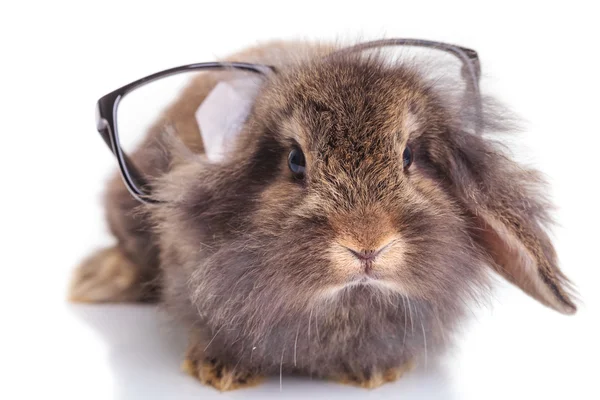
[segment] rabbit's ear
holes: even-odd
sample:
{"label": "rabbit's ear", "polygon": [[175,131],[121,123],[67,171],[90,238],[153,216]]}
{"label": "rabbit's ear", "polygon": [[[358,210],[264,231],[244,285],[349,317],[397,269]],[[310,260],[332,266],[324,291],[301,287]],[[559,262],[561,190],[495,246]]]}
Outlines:
{"label": "rabbit's ear", "polygon": [[556,254],[548,236],[536,223],[513,212],[511,208],[501,206],[496,208],[488,208],[480,207],[476,216],[477,226],[475,231],[476,239],[488,253],[493,261],[492,265],[494,269],[508,280],[542,303],[564,314],[572,314],[576,311],[576,307],[568,294],[569,282],[557,266]]}
{"label": "rabbit's ear", "polygon": [[453,152],[451,172],[462,202],[472,216],[474,223],[473,238],[487,254],[494,269],[508,280],[545,305],[565,314],[574,314],[576,307],[569,293],[571,289],[569,281],[558,267],[556,253],[544,227],[550,221],[549,212],[550,206],[542,194],[544,188],[543,181],[536,171],[525,169],[508,158],[483,138],[466,134]]}
{"label": "rabbit's ear", "polygon": [[196,112],[196,116],[202,137],[206,156],[211,161],[217,162],[223,159],[232,148],[250,112],[262,81],[255,77],[240,78],[220,81],[205,99]]}

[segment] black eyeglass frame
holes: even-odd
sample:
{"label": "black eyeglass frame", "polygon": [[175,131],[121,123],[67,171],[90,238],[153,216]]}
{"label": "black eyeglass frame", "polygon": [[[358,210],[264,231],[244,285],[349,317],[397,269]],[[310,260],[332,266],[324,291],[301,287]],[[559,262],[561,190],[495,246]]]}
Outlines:
{"label": "black eyeglass frame", "polygon": [[209,62],[190,64],[172,68],[155,73],[130,83],[101,97],[96,103],[96,127],[102,138],[116,158],[125,184],[132,196],[143,203],[157,203],[144,188],[146,181],[140,172],[129,158],[123,151],[120,143],[117,122],[117,115],[119,102],[128,93],[144,85],[165,77],[192,71],[236,69],[265,75],[274,70],[274,67],[265,65],[237,62]]}
{"label": "black eyeglass frame", "polygon": [[[144,85],[165,77],[192,71],[213,70],[238,70],[265,75],[276,72],[275,67],[268,65],[239,62],[207,62],[180,66],[161,71],[150,75],[130,83],[101,97],[96,103],[96,127],[102,138],[117,160],[123,180],[130,194],[140,202],[152,204],[160,203],[160,201],[152,197],[147,187],[147,182],[134,164],[124,152],[121,147],[117,125],[117,114],[119,103],[126,94]],[[325,57],[330,57],[339,54],[361,51],[374,48],[399,45],[434,48],[453,54],[463,62],[463,77],[467,78],[468,86],[475,96],[475,106],[477,114],[481,114],[481,102],[479,89],[480,69],[480,64],[477,52],[471,49],[446,43],[417,39],[383,39],[359,44],[335,51]],[[478,126],[475,131],[480,131]]]}

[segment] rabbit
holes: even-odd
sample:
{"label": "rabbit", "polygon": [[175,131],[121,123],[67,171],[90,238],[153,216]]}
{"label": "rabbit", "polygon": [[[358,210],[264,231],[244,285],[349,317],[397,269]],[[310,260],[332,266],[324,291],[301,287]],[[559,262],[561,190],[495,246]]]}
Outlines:
{"label": "rabbit", "polygon": [[[118,174],[109,182],[105,197],[107,220],[118,244],[94,253],[75,270],[69,297],[77,302],[159,302],[173,322],[189,330],[189,348],[182,368],[203,383],[223,391],[256,385],[271,374],[301,374],[372,389],[392,381],[446,349],[470,305],[488,298],[494,273],[500,275],[543,304],[566,315],[576,313],[574,287],[557,266],[557,256],[547,232],[551,222],[552,205],[544,196],[546,184],[540,173],[514,162],[493,132],[477,135],[465,127],[470,117],[459,116],[446,95],[425,81],[417,65],[384,62],[381,55],[337,52],[341,45],[305,42],[268,42],[233,55],[227,59],[275,65],[275,72],[264,81],[241,131],[221,162],[210,162],[203,156],[204,148],[194,113],[218,81],[208,73],[192,83],[161,117],[131,158],[151,178],[157,204],[141,204],[129,195]],[[164,134],[164,120],[173,120],[176,139],[185,144],[185,149]],[[503,123],[491,109],[480,122],[487,128]]]}

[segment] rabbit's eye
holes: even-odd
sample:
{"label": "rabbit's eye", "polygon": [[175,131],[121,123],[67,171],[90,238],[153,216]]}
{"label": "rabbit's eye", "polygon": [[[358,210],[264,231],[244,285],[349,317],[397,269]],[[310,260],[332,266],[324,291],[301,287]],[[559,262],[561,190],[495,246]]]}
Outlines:
{"label": "rabbit's eye", "polygon": [[404,169],[408,169],[412,164],[413,160],[413,153],[411,147],[407,145],[404,150],[403,155],[403,167]]}
{"label": "rabbit's eye", "polygon": [[305,158],[303,153],[298,147],[294,147],[290,152],[288,158],[288,164],[289,168],[294,175],[295,178],[300,179],[304,178],[305,170]]}

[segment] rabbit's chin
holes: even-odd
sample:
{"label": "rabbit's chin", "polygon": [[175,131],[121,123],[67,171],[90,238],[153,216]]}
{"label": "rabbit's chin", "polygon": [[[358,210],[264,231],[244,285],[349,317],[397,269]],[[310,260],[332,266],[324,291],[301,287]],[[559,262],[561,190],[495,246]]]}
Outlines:
{"label": "rabbit's chin", "polygon": [[378,277],[365,274],[361,274],[349,278],[348,281],[341,284],[325,288],[317,294],[317,300],[329,301],[337,299],[358,290],[362,292],[372,293],[373,295],[388,296],[401,296],[406,295],[405,291],[397,284],[385,279]]}

